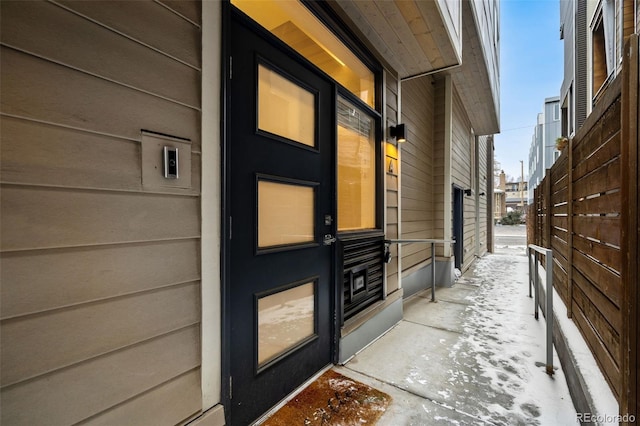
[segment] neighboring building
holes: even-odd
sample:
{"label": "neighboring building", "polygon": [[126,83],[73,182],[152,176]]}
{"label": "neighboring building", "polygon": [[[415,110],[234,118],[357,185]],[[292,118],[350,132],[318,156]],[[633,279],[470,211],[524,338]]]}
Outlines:
{"label": "neighboring building", "polygon": [[[451,285],[454,266],[464,271],[491,247],[493,134],[499,131],[499,1],[404,1],[400,2],[166,1],[123,2],[1,2],[2,179],[1,424],[249,424],[327,365],[345,361],[402,319],[403,298],[432,285],[430,273],[435,266],[438,285]],[[439,245],[434,257],[425,244],[389,245],[394,258],[384,264],[385,241],[401,238],[456,239],[455,247]]]}
{"label": "neighboring building", "polygon": [[582,125],[605,88],[621,71],[621,59],[624,41],[629,35],[634,33],[636,23],[634,16],[638,17],[636,0],[560,0],[560,38],[564,40],[564,76],[560,93],[561,105],[561,135],[570,138]]}
{"label": "neighboring building", "polygon": [[556,141],[561,135],[560,106],[560,97],[551,97],[545,99],[544,108],[543,113],[538,114],[536,126],[532,137],[532,141],[529,152],[529,177],[528,186],[531,190],[528,193],[527,204],[531,204],[533,197],[533,190],[537,187],[544,177],[547,169],[549,169],[560,155],[560,151],[556,149]]}
{"label": "neighboring building", "polygon": [[494,219],[498,221],[512,211],[517,211],[524,212],[527,204],[528,194],[528,183],[525,181],[515,181],[507,182],[505,173],[502,170],[499,176],[499,184],[498,188],[494,189]]}

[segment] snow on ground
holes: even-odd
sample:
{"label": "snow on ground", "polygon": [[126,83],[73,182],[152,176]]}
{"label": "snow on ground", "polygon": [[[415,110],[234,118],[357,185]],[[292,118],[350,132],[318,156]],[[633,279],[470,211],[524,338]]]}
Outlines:
{"label": "snow on ground", "polygon": [[480,418],[492,423],[503,424],[571,425],[576,423],[576,413],[571,400],[565,378],[554,350],[555,373],[553,379],[545,373],[546,352],[545,325],[543,317],[537,322],[533,316],[533,299],[528,298],[528,268],[527,259],[520,247],[508,247],[516,253],[489,255],[477,261],[470,278],[459,281],[479,285],[478,291],[467,298],[471,301],[470,312],[463,325],[463,334],[451,350],[450,356],[464,360],[473,359],[478,376],[487,384],[487,399],[495,401],[485,407],[486,411]]}

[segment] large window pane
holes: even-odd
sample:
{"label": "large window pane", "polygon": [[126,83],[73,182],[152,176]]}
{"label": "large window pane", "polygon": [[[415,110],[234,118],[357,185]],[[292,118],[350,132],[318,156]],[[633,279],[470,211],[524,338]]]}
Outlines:
{"label": "large window pane", "polygon": [[315,148],[315,96],[311,93],[266,67],[260,65],[258,72],[259,77],[258,92],[258,128],[263,130]]}
{"label": "large window pane", "polygon": [[231,0],[233,4],[311,62],[321,69],[371,107],[375,107],[375,80],[373,72],[305,7],[298,0]]}
{"label": "large window pane", "polygon": [[263,248],[291,244],[308,243],[314,241],[314,227],[315,191],[314,187],[260,180],[258,184],[258,247]]}
{"label": "large window pane", "polygon": [[299,286],[273,294],[258,299],[258,352],[257,357],[259,367],[294,348],[315,335],[315,301],[314,282],[309,282]]}
{"label": "large window pane", "polygon": [[374,120],[363,112],[344,99],[340,99],[338,105],[338,229],[342,231],[375,228],[375,219],[376,193],[375,188],[376,174]]}

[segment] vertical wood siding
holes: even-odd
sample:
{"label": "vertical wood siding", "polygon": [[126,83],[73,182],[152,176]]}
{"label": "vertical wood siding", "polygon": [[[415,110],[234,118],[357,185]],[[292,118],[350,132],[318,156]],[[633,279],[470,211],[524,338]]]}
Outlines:
{"label": "vertical wood siding", "polygon": [[[434,229],[433,211],[434,193],[433,170],[434,165],[433,156],[434,145],[433,141],[434,127],[434,89],[432,77],[425,77],[409,80],[403,84],[402,111],[403,121],[407,126],[408,131],[407,142],[401,144],[402,156],[402,238],[410,239],[427,238],[433,238]],[[430,259],[431,255],[431,248],[426,244],[410,244],[404,246],[402,252],[402,269],[405,271]]]}
{"label": "vertical wood siding", "polygon": [[[201,411],[200,370],[200,11],[199,2],[41,2],[3,1],[1,5],[2,105],[0,123],[2,129],[1,210],[2,217],[1,380],[1,424],[176,424]],[[141,129],[191,139],[192,188],[143,191],[141,179]]]}

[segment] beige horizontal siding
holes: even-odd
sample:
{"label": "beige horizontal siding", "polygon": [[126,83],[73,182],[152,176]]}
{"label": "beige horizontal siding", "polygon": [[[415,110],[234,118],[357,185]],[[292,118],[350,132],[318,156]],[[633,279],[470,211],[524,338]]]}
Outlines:
{"label": "beige horizontal siding", "polygon": [[199,121],[200,114],[199,110],[182,105],[106,80],[73,69],[14,49],[3,47],[0,52],[3,62],[1,87],[3,113],[109,135],[135,140],[139,140],[141,128],[192,140],[194,151],[199,151],[200,143]]}
{"label": "beige horizontal siding", "polygon": [[[94,423],[99,424],[177,424],[202,410],[200,379],[200,179],[200,4],[196,2],[1,2],[1,101],[2,151],[0,200],[2,269],[1,319],[1,423],[14,425]],[[142,184],[141,133],[143,129],[190,139],[191,187],[145,190]]]}
{"label": "beige horizontal siding", "polygon": [[87,304],[49,312],[45,315],[34,315],[4,321],[2,332],[2,384],[6,386],[62,368],[82,360],[91,359],[118,348],[123,348],[140,342],[152,336],[158,336],[197,323],[199,319],[199,283],[195,282]]}
{"label": "beige horizontal siding", "polygon": [[[475,156],[475,140],[467,114],[460,98],[454,87],[453,106],[452,167],[452,183],[466,189],[475,189],[475,176],[478,165]],[[470,196],[465,195],[463,202],[464,209],[463,218],[463,256],[462,271],[466,270],[476,258],[476,203],[475,194]]]}
{"label": "beige horizontal siding", "polygon": [[162,384],[169,378],[173,378],[197,368],[200,362],[199,344],[199,326],[191,326],[181,330],[143,342],[126,350],[118,350],[100,357],[62,369],[37,379],[28,381],[3,389],[2,410],[2,423],[10,425],[62,425],[75,423],[114,406]]}
{"label": "beige horizontal siding", "polygon": [[[140,161],[141,151],[140,142],[81,131],[27,120],[8,117],[0,117],[0,125],[2,129],[2,181],[7,182],[17,182],[27,184],[61,186],[94,189],[103,189],[141,191],[143,187],[141,178]],[[190,193],[196,196],[200,191],[200,153],[191,153],[192,173],[191,179],[192,187]],[[186,194],[184,189],[163,188],[162,192]],[[95,166],[96,155],[100,157],[100,167]]]}
{"label": "beige horizontal siding", "polygon": [[[200,52],[200,29],[196,21],[196,25],[184,19],[169,9],[151,1],[128,1],[118,2],[116,8],[110,1],[98,2],[89,2],[65,0],[58,2],[69,10],[93,20],[97,25],[106,27],[146,45],[168,56],[178,59],[195,68],[199,68],[201,63]],[[194,3],[184,8],[196,9],[200,7],[199,2],[193,1],[185,1],[185,3]]]}
{"label": "beige horizontal siding", "polygon": [[[400,164],[399,152],[394,148],[385,152],[385,163],[383,169],[385,172],[386,208],[386,225],[385,234],[387,239],[396,239],[400,236],[398,231],[400,218],[399,213],[400,208],[399,203],[400,191],[399,187]],[[390,73],[386,73],[385,102],[386,119],[391,123],[395,123],[399,122],[398,111],[398,84],[397,79]],[[393,244],[390,247],[392,258],[391,262],[386,265],[386,276],[387,280],[386,289],[388,295],[399,289],[400,282],[398,276],[399,262],[397,245]],[[393,164],[393,170],[390,171],[389,164]]]}
{"label": "beige horizontal siding", "polygon": [[[434,81],[434,135],[433,158],[433,215],[434,219],[433,234],[433,238],[439,239],[443,239],[445,232],[444,213],[445,209],[444,196],[444,191],[450,191],[452,188],[445,188],[445,92],[445,78]],[[436,256],[443,256],[444,252],[444,245],[436,245]]]}
{"label": "beige horizontal siding", "polygon": [[[56,5],[52,3],[34,2],[9,3],[3,9],[3,21],[7,25],[3,29],[3,42],[16,48],[65,64],[70,64],[84,71],[130,86],[189,105],[195,108],[199,108],[200,89],[198,83],[199,71],[146,46]],[[81,50],[84,55],[76,55]],[[172,80],[172,84],[165,83]]]}
{"label": "beige horizontal siding", "polygon": [[185,196],[112,192],[101,192],[8,185],[3,188],[0,198],[4,230],[1,237],[3,251],[79,246],[85,245],[199,237],[199,198],[190,196]]}
{"label": "beige horizontal siding", "polygon": [[199,392],[201,376],[199,369],[194,369],[170,381],[148,391],[123,404],[118,405],[99,416],[91,418],[80,423],[81,425],[102,426],[124,425],[147,426],[172,425],[179,424],[185,420],[184,412],[194,412],[200,410]]}
{"label": "beige horizontal siding", "polygon": [[[402,101],[403,121],[407,125],[408,133],[407,142],[401,144],[402,154],[402,237],[407,239],[434,238],[434,221],[433,214],[434,192],[434,176],[433,172],[434,158],[434,131],[435,95],[431,77],[410,80],[403,83],[403,96]],[[425,244],[405,244],[402,250],[402,270],[405,271],[431,258],[431,248]]]}

